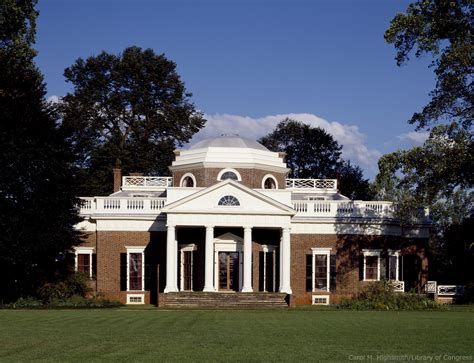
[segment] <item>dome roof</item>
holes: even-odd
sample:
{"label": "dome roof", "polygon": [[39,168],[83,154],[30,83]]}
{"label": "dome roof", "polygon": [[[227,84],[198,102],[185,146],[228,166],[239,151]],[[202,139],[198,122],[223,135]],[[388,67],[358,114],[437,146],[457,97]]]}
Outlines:
{"label": "dome roof", "polygon": [[220,137],[206,139],[199,142],[191,146],[189,150],[194,150],[211,147],[234,148],[244,148],[261,150],[265,151],[269,151],[266,147],[254,140],[249,139],[241,137],[237,135],[224,135]]}

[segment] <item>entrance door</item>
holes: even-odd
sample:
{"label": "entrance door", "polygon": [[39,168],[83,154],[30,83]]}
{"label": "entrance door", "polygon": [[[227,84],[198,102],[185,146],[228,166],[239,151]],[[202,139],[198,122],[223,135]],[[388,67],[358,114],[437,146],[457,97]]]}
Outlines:
{"label": "entrance door", "polygon": [[193,251],[183,251],[182,254],[183,262],[182,269],[183,277],[182,286],[182,290],[187,291],[192,290],[193,286],[192,285],[192,263]]}
{"label": "entrance door", "polygon": [[238,291],[239,285],[239,252],[219,252],[219,291]]}

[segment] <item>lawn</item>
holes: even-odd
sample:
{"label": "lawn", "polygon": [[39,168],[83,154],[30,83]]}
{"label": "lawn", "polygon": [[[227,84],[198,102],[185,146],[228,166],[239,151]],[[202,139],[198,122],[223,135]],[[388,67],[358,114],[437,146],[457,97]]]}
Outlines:
{"label": "lawn", "polygon": [[167,311],[155,309],[139,309],[122,308],[110,310],[0,310],[0,361],[52,360],[61,361],[137,360],[156,361],[205,361],[262,361],[369,360],[381,361],[406,355],[414,359],[422,356],[434,359],[457,361],[453,357],[465,356],[470,361],[474,361],[474,312],[470,309],[455,311],[400,312],[354,311],[303,309],[248,311]]}

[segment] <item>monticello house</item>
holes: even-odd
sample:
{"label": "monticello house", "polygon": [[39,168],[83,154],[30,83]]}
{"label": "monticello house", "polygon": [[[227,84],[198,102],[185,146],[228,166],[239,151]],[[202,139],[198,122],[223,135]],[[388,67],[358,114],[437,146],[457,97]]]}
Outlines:
{"label": "monticello house", "polygon": [[161,306],[192,306],[211,303],[223,305],[256,304],[267,305],[335,303],[343,296],[351,296],[368,282],[386,279],[400,292],[421,288],[426,283],[428,268],[426,253],[430,225],[425,217],[417,225],[404,229],[394,217],[391,202],[351,200],[338,192],[337,179],[289,179],[283,153],[272,152],[257,142],[236,136],[224,136],[202,141],[186,150],[175,151],[175,160],[170,167],[172,177],[150,176],[120,176],[120,170],[114,170],[115,192],[109,196],[83,198],[80,213],[85,219],[76,227],[84,232],[84,243],[75,248],[76,269],[89,274],[95,291],[106,297],[130,304],[156,303]]}

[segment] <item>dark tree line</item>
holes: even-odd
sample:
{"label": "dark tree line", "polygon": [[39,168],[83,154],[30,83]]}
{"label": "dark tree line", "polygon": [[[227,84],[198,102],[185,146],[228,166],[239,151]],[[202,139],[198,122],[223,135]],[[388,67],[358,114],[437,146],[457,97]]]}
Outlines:
{"label": "dark tree line", "polygon": [[270,150],[285,152],[287,165],[290,170],[290,178],[329,178],[338,179],[338,188],[342,194],[352,199],[369,200],[373,197],[369,181],[364,178],[360,168],[341,158],[341,152],[342,148],[332,136],[320,127],[313,127],[301,122],[287,118],[279,123],[274,131],[258,140]]}

